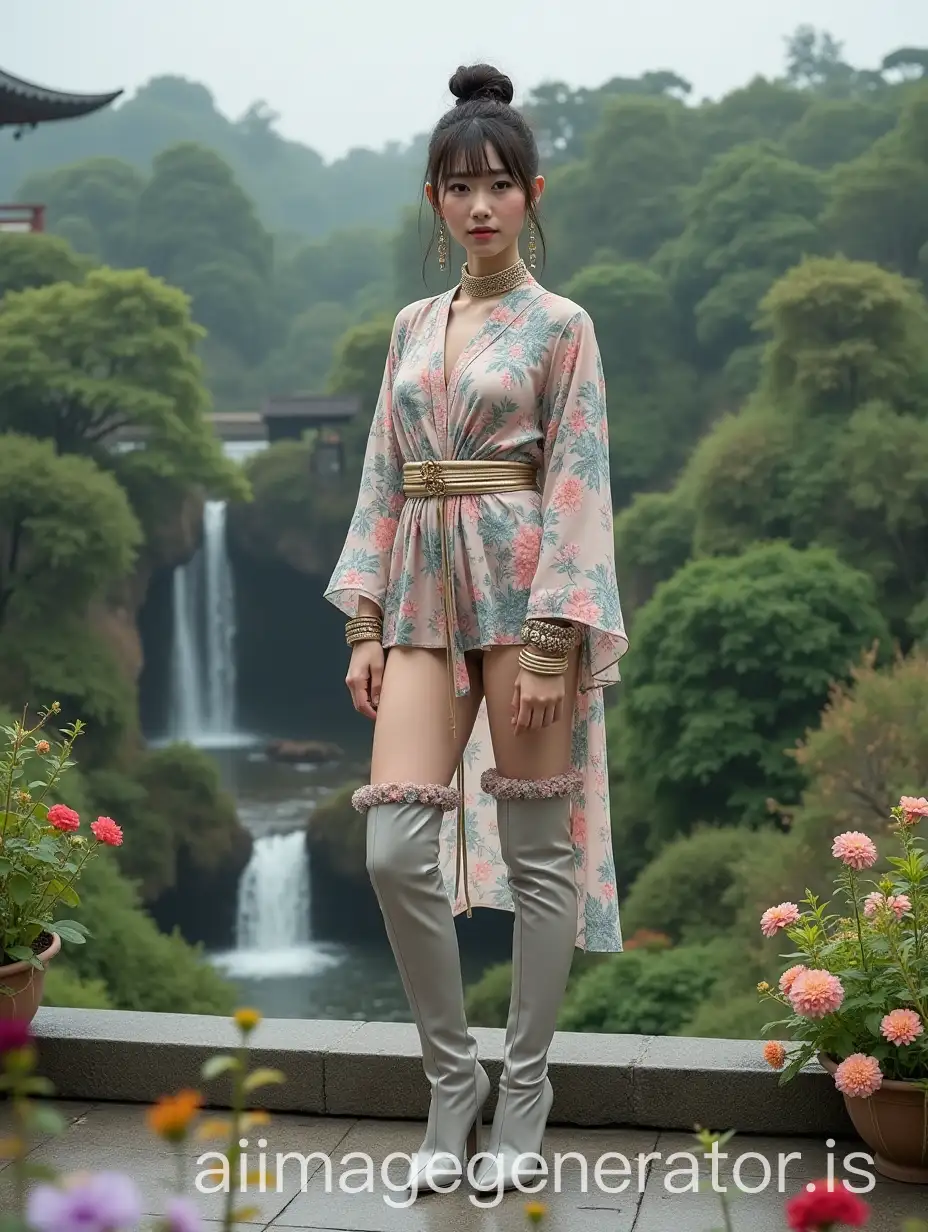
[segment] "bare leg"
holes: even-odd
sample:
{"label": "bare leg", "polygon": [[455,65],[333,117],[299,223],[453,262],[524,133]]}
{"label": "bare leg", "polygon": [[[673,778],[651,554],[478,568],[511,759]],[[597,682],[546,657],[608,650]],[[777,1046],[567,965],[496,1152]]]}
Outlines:
{"label": "bare leg", "polygon": [[367,811],[367,867],[420,1039],[424,1068],[432,1093],[426,1135],[410,1167],[409,1188],[440,1188],[442,1181],[460,1179],[466,1154],[475,1152],[481,1109],[491,1085],[477,1058],[477,1045],[466,1024],[459,953],[451,906],[443,884],[439,861],[439,838],[444,812],[456,805],[456,790],[448,787],[472,729],[482,697],[480,668],[470,663],[471,693],[457,701],[455,734],[451,730],[444,652],[396,647],[388,653],[376,721],[370,785],[355,795],[356,807]]}
{"label": "bare leg", "polygon": [[496,796],[500,842],[514,901],[512,989],[499,1094],[486,1160],[475,1176],[475,1186],[486,1191],[513,1187],[518,1179],[528,1181],[536,1171],[553,1094],[547,1071],[547,1055],[570,970],[577,933],[577,893],[570,825],[570,794],[579,784],[579,776],[571,770],[572,725],[580,653],[574,649],[565,681],[565,698],[560,718],[548,726],[513,732],[511,710],[514,684],[519,671],[517,647],[502,647],[485,655],[484,680],[496,768],[484,776],[484,788]]}

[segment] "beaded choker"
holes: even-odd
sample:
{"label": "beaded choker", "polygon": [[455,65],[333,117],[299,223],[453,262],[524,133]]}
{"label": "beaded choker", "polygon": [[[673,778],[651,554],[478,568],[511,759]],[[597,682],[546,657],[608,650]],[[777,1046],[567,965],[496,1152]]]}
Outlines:
{"label": "beaded choker", "polygon": [[460,286],[463,291],[471,298],[487,298],[505,294],[519,286],[529,276],[524,260],[520,259],[515,264],[497,273],[483,276],[473,276],[468,272],[466,263],[462,266]]}

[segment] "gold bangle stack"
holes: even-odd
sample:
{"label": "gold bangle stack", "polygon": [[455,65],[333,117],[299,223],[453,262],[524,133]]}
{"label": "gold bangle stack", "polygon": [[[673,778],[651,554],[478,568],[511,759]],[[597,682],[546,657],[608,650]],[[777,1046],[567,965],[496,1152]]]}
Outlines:
{"label": "gold bangle stack", "polygon": [[539,654],[527,646],[523,646],[519,655],[519,664],[528,671],[544,675],[555,675],[564,673],[567,669],[569,662],[568,657],[565,653],[555,657]]}
{"label": "gold bangle stack", "polygon": [[368,640],[381,641],[383,632],[383,623],[381,617],[369,616],[360,616],[349,620],[346,625],[345,633],[347,645],[352,645],[357,642]]}
{"label": "gold bangle stack", "polygon": [[525,621],[520,631],[520,637],[525,644],[520,651],[519,664],[527,670],[544,675],[563,674],[569,666],[568,651],[577,644],[578,632],[574,625],[565,626],[535,619]]}

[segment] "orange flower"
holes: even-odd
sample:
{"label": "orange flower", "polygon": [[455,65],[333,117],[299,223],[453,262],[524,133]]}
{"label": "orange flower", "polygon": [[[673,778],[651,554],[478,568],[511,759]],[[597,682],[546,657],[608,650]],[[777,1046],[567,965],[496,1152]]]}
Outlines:
{"label": "orange flower", "polygon": [[193,1118],[202,1105],[202,1096],[200,1092],[192,1089],[183,1089],[175,1094],[162,1097],[148,1111],[146,1117],[149,1127],[155,1132],[169,1141],[176,1142],[182,1141]]}
{"label": "orange flower", "polygon": [[234,1014],[234,1020],[241,1030],[247,1033],[254,1029],[261,1020],[261,1013],[256,1009],[248,1007],[243,1007],[236,1010]]}
{"label": "orange flower", "polygon": [[765,1060],[773,1069],[778,1070],[782,1069],[786,1061],[787,1054],[784,1046],[780,1041],[766,1041],[763,1050],[763,1055]]}

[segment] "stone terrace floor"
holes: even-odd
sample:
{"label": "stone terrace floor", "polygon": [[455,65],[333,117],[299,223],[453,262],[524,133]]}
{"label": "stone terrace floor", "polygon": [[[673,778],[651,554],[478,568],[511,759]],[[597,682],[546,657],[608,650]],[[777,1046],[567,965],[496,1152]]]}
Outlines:
{"label": "stone terrace floor", "polygon": [[[420,1140],[424,1125],[416,1122],[274,1114],[270,1124],[250,1131],[250,1166],[257,1166],[257,1148],[265,1151],[269,1175],[277,1153],[295,1152],[302,1158],[285,1161],[281,1187],[271,1178],[263,1195],[255,1183],[235,1203],[259,1208],[241,1228],[381,1232],[432,1230],[436,1232],[525,1229],[529,1227],[524,1208],[531,1196],[515,1191],[501,1197],[477,1195],[465,1182],[448,1195],[421,1194],[413,1204],[383,1183],[382,1164],[391,1151],[412,1152]],[[543,1228],[588,1232],[703,1232],[724,1227],[718,1194],[713,1192],[709,1161],[703,1161],[703,1192],[673,1192],[687,1185],[689,1157],[667,1158],[679,1150],[700,1158],[702,1147],[687,1133],[636,1129],[574,1129],[551,1125],[543,1145],[550,1172],[536,1198],[548,1207]],[[177,1183],[177,1160],[145,1125],[143,1104],[50,1101],[69,1122],[60,1136],[35,1138],[31,1157],[62,1172],[113,1169],[130,1173],[144,1196],[147,1230]],[[729,1188],[733,1232],[782,1232],[787,1226],[783,1205],[807,1180],[827,1175],[829,1148],[824,1139],[741,1136],[727,1142],[728,1160],[719,1161],[718,1183]],[[928,1187],[897,1183],[877,1177],[874,1189],[860,1195],[871,1205],[870,1232],[901,1232],[907,1219],[928,1219]],[[196,1139],[186,1147],[188,1194],[195,1197],[207,1232],[219,1228],[225,1195],[196,1193],[192,1179],[198,1170],[197,1157],[215,1143]],[[867,1178],[841,1168],[845,1154],[865,1149],[862,1143],[838,1141],[832,1148],[835,1175],[862,1186]],[[13,1176],[8,1162],[0,1164],[0,1211],[12,1210]],[[587,1162],[587,1181],[576,1158],[564,1160],[559,1184],[553,1170],[556,1153],[579,1152]],[[354,1151],[372,1159],[373,1186],[354,1170],[365,1165],[361,1157],[343,1158]],[[603,1158],[600,1182],[594,1171],[598,1157],[617,1151],[630,1162],[624,1177],[622,1160]],[[778,1158],[792,1152],[801,1156],[785,1162],[786,1186],[778,1190]],[[0,1104],[0,1135],[11,1133],[10,1106]],[[732,1166],[740,1153],[746,1156],[740,1167],[740,1188],[732,1181]],[[308,1162],[305,1185],[300,1159],[318,1151],[322,1155]],[[858,1157],[851,1165],[871,1173],[869,1160]],[[764,1185],[764,1165],[757,1153],[770,1162],[770,1180]],[[344,1192],[341,1181],[348,1187],[360,1184],[363,1192]],[[607,1191],[628,1179],[624,1193]],[[402,1165],[398,1160],[389,1175],[396,1178]]]}

